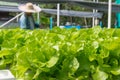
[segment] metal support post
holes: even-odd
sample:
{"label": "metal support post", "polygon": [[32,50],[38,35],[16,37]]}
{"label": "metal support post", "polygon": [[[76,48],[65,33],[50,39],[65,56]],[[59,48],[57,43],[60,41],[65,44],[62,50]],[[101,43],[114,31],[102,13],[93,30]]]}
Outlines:
{"label": "metal support post", "polygon": [[[92,27],[96,26],[95,25],[95,17],[93,17],[92,20]],[[95,13],[95,9],[93,9],[93,13]],[[92,1],[95,2],[95,0]]]}
{"label": "metal support post", "polygon": [[109,2],[108,7],[108,29],[112,28],[111,27],[111,16],[112,4],[112,0],[109,0],[108,4]]}
{"label": "metal support post", "polygon": [[57,26],[61,25],[60,24],[60,4],[58,2],[57,7]]}
{"label": "metal support post", "polygon": [[[39,25],[40,23],[40,13],[38,11],[37,16],[37,21]],[[39,7],[39,4],[38,5]]]}

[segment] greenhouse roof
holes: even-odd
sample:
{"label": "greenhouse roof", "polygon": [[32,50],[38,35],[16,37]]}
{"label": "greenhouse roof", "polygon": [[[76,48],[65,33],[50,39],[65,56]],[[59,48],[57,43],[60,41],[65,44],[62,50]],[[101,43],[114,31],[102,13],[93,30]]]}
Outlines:
{"label": "greenhouse roof", "polygon": [[27,2],[38,3],[36,4],[40,3],[38,4],[43,3],[67,3],[73,1],[71,2],[76,1],[86,1],[84,0],[0,0],[0,1],[13,2],[17,2],[22,3],[20,2],[24,3],[22,2]]}
{"label": "greenhouse roof", "polygon": [[10,2],[0,1],[0,5],[5,5],[14,6],[18,6],[18,3],[14,2]]}
{"label": "greenhouse roof", "polygon": [[[60,10],[60,15],[64,16],[68,16],[79,17],[85,17],[90,18],[94,17],[98,18],[102,18],[102,13],[98,13],[88,12],[79,11],[65,10]],[[53,14],[57,15],[57,10],[55,9],[43,9],[42,8],[43,12],[51,14]]]}
{"label": "greenhouse roof", "polygon": [[[89,18],[93,17],[102,18],[102,13],[98,13],[86,12],[77,11],[65,10],[60,10],[60,15],[64,16],[68,16],[81,17],[85,17]],[[7,12],[22,12],[16,7],[18,6],[0,6],[0,11]],[[57,10],[55,9],[42,9],[42,11],[46,13],[53,14],[57,15]]]}
{"label": "greenhouse roof", "polygon": [[[74,4],[72,3],[77,4],[80,6],[81,6],[91,9],[96,9],[100,11],[106,11],[107,13],[108,9],[108,2],[95,2],[83,0],[0,0],[0,1],[13,2],[11,4],[23,3],[30,2],[37,4],[46,3],[67,3]],[[112,4],[112,12],[120,12],[120,5],[113,3]]]}
{"label": "greenhouse roof", "polygon": [[[96,9],[100,11],[106,11],[107,13],[108,9],[108,3],[106,2],[97,2],[99,3],[95,2],[90,2],[80,1],[82,2],[77,2],[73,4],[79,4],[77,5],[81,6],[91,9]],[[112,12],[120,12],[120,5],[118,4],[112,3]]]}
{"label": "greenhouse roof", "polygon": [[20,12],[20,10],[16,7],[18,6],[12,6],[4,5],[0,5],[0,11],[5,12]]}

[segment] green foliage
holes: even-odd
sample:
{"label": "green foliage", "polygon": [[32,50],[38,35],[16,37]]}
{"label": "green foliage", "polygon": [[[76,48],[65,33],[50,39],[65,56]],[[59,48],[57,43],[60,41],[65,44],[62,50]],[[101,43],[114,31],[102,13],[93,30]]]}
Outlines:
{"label": "green foliage", "polygon": [[13,29],[9,29],[9,30],[5,29],[1,29],[0,32],[0,69],[6,69],[6,68],[10,69],[17,79],[28,80],[119,80],[120,78],[120,48],[119,50],[120,44],[120,35],[119,37],[120,30],[118,29],[102,29],[98,27],[93,28],[77,30],[75,29],[65,29],[55,28],[52,30],[31,30]]}

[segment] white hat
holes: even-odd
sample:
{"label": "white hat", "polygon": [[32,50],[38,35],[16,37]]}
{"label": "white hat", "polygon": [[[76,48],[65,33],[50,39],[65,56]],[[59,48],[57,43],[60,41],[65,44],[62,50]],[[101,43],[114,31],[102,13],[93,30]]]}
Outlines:
{"label": "white hat", "polygon": [[28,2],[30,3],[23,4],[25,5],[21,5],[17,8],[20,10],[24,12],[32,12],[30,13],[40,12],[41,10],[41,8],[37,6],[32,4],[33,3]]}

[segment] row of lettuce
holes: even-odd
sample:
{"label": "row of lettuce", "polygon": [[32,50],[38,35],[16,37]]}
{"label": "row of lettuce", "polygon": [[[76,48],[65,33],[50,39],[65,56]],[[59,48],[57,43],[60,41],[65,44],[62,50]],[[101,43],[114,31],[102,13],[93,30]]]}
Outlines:
{"label": "row of lettuce", "polygon": [[10,69],[11,71],[17,79],[18,80],[70,80],[120,80],[120,30],[118,29],[102,29],[98,27],[94,28],[88,29],[75,30],[77,29],[63,29],[55,28],[52,30],[30,30],[12,29],[6,30],[8,29],[1,29],[0,32],[0,69]]}

